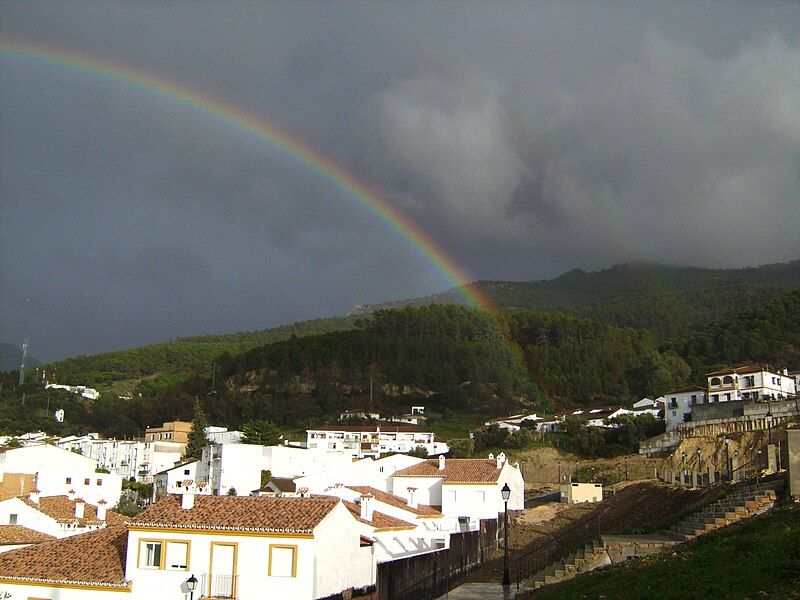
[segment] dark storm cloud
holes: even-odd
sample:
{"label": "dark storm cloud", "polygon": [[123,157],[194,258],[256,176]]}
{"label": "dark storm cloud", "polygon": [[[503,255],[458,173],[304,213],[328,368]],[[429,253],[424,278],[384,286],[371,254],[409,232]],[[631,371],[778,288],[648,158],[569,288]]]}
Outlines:
{"label": "dark storm cloud", "polygon": [[[372,185],[414,219],[476,278],[536,279],[576,267],[595,268],[630,259],[738,267],[800,256],[800,40],[800,10],[796,3],[457,3],[7,2],[0,4],[1,33],[134,64],[215,96],[279,124]],[[345,312],[349,305],[432,293],[448,285],[409,246],[330,181],[277,149],[182,106],[124,86],[4,58],[0,72],[0,303],[0,339],[14,342],[30,334],[37,357],[48,358],[157,341],[179,335],[261,328],[293,320]]]}

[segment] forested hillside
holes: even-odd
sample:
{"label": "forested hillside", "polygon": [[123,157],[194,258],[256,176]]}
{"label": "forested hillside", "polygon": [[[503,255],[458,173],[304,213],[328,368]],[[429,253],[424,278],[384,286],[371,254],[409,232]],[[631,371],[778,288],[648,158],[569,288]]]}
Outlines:
{"label": "forested hillside", "polygon": [[[596,272],[571,271],[551,280],[528,282],[483,281],[474,284],[500,308],[523,308],[539,311],[556,311],[593,319],[623,327],[646,328],[653,330],[664,340],[686,332],[689,327],[718,318],[730,311],[777,296],[800,286],[800,260],[791,262],[741,269],[717,270],[642,263],[627,263]],[[376,307],[359,307],[359,312],[368,312],[374,308],[424,305],[430,303],[463,303],[463,297],[454,290],[444,294],[390,303]]]}
{"label": "forested hillside", "polygon": [[753,362],[760,363],[769,363],[777,367],[787,367],[791,369],[800,369],[800,290],[796,290],[773,299],[738,311],[711,323],[698,327],[687,336],[669,345],[691,365],[696,379],[700,379],[703,374],[722,366]]}

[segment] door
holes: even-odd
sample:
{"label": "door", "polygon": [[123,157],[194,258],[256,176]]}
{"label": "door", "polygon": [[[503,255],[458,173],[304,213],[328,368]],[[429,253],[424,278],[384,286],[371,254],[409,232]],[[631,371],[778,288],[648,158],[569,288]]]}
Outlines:
{"label": "door", "polygon": [[209,585],[208,596],[215,598],[235,598],[236,579],[237,545],[233,543],[211,542],[211,549]]}

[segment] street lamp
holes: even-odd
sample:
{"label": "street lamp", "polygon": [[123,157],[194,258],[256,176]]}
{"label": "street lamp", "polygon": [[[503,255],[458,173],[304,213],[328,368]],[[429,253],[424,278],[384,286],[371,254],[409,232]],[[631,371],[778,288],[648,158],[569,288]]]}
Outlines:
{"label": "street lamp", "polygon": [[189,591],[190,595],[190,600],[193,600],[193,593],[197,587],[198,581],[196,577],[192,574],[186,581],[186,586]]}
{"label": "street lamp", "polygon": [[504,547],[504,569],[502,585],[505,586],[510,586],[510,580],[508,558],[508,542],[509,538],[508,527],[508,501],[512,491],[506,482],[501,489],[501,495],[505,504],[504,517],[504,536],[505,540]]}
{"label": "street lamp", "polygon": [[561,465],[560,461],[557,461],[558,469],[558,480],[560,486],[561,484]]}
{"label": "street lamp", "polygon": [[758,456],[758,460],[756,470],[756,472],[757,486],[760,482],[760,473],[762,466],[762,458],[761,460],[762,450],[760,449],[759,448],[757,452]]}
{"label": "street lamp", "polygon": [[681,454],[682,458],[681,480],[681,486],[684,486],[686,482],[686,477],[685,464],[687,453],[683,450]]}
{"label": "street lamp", "polygon": [[727,435],[724,439],[725,454],[726,462],[726,466],[727,478],[730,482],[732,476],[731,472],[731,468],[729,452],[729,447],[731,440]]}
{"label": "street lamp", "polygon": [[768,406],[766,415],[765,416],[768,426],[769,444],[772,444],[772,432],[773,416],[771,412],[770,398],[768,398],[767,402]]}
{"label": "street lamp", "polygon": [[700,481],[700,485],[702,485],[703,480],[703,476],[701,458],[701,449],[698,447],[696,450],[696,454],[698,463],[697,467],[698,471],[698,477]]}
{"label": "street lamp", "polygon": [[619,482],[620,478],[620,473],[621,463],[617,463],[616,466],[617,481]]}

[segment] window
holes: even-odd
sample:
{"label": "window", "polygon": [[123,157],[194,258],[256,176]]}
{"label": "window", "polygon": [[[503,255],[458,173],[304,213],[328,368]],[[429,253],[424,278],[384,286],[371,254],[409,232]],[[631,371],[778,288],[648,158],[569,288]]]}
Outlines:
{"label": "window", "polygon": [[18,521],[18,515],[16,514],[10,514],[9,517],[9,525],[16,525]]}
{"label": "window", "polygon": [[102,486],[102,479],[97,479],[96,481],[96,485],[98,486]]}
{"label": "window", "polygon": [[183,473],[185,474],[183,475],[190,475],[190,469],[184,469]]}
{"label": "window", "polygon": [[90,478],[85,478],[84,481],[84,485],[88,486],[89,484],[90,486]]}
{"label": "window", "polygon": [[720,384],[720,379],[716,377],[715,377],[710,380],[710,385],[713,386],[719,386]]}
{"label": "window", "polygon": [[181,481],[177,481],[176,483],[176,487],[178,488],[182,487],[182,483]]}
{"label": "window", "polygon": [[481,503],[485,502],[486,496],[486,495],[485,491],[477,491],[475,495],[476,495],[476,500]]}
{"label": "window", "polygon": [[70,477],[66,477],[65,479],[65,483],[68,485],[72,483],[72,478]]}
{"label": "window", "polygon": [[726,385],[732,385],[733,383],[733,378],[730,376],[725,376],[723,379],[723,384]]}
{"label": "window", "polygon": [[189,548],[189,542],[183,541],[172,541],[170,540],[166,542],[166,555],[165,568],[168,570],[188,570]]}
{"label": "window", "polygon": [[714,403],[718,402],[718,398],[719,398],[718,394],[713,394],[711,397],[711,402]]}
{"label": "window", "polygon": [[146,540],[140,540],[139,559],[139,567],[142,568],[158,569],[162,568],[162,541]]}
{"label": "window", "polygon": [[296,577],[297,557],[297,546],[289,545],[273,545],[271,544],[269,548],[269,556],[268,575],[272,577]]}
{"label": "window", "polygon": [[457,492],[454,490],[450,490],[452,491],[448,491],[448,498],[450,502],[456,502],[457,496]]}

